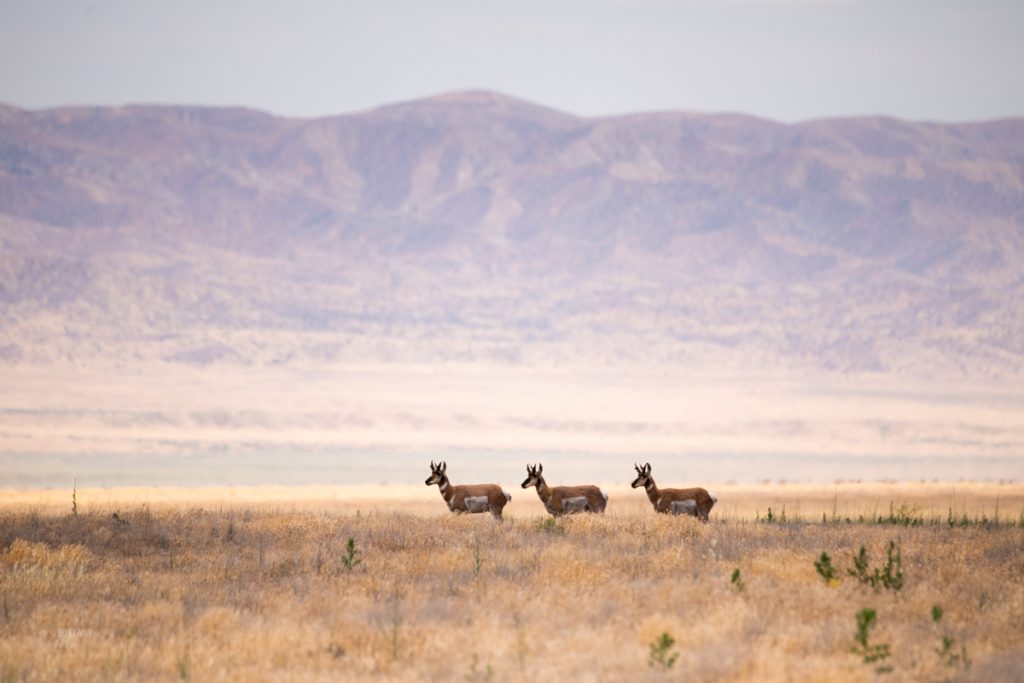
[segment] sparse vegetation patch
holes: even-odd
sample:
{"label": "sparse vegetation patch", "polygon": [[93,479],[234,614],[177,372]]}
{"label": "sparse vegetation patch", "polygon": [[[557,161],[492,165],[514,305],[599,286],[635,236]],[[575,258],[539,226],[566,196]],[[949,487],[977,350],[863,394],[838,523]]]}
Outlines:
{"label": "sparse vegetation patch", "polygon": [[359,552],[356,547],[355,538],[349,537],[347,542],[345,554],[341,557],[342,564],[349,573],[356,567],[363,562],[358,556]]}
{"label": "sparse vegetation patch", "polygon": [[649,647],[648,663],[650,667],[666,670],[672,668],[679,656],[679,652],[673,652],[672,649],[675,643],[675,639],[667,632],[662,632]]}
{"label": "sparse vegetation patch", "polygon": [[[872,608],[864,608],[856,613],[856,623],[855,644],[851,651],[860,656],[865,664],[874,664],[887,659],[890,655],[890,645],[886,643],[870,642],[870,633],[877,620],[877,611]],[[875,670],[879,673],[885,673],[892,670],[892,666],[880,665]]]}

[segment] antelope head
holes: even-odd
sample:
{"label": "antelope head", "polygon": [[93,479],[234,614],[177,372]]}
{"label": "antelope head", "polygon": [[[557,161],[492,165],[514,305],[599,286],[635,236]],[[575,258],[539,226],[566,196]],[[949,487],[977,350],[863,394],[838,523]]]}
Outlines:
{"label": "antelope head", "polygon": [[445,480],[446,462],[442,462],[436,465],[432,460],[430,464],[431,470],[431,475],[425,480],[425,485],[441,484]]}
{"label": "antelope head", "polygon": [[631,486],[634,488],[642,487],[646,487],[649,482],[653,481],[651,477],[651,465],[648,463],[642,467],[636,464],[634,465],[637,473],[636,479],[632,482]]}
{"label": "antelope head", "polygon": [[522,488],[527,488],[531,486],[537,486],[541,480],[541,475],[543,468],[542,464],[537,465],[532,467],[527,464],[527,471],[528,475],[522,484]]}

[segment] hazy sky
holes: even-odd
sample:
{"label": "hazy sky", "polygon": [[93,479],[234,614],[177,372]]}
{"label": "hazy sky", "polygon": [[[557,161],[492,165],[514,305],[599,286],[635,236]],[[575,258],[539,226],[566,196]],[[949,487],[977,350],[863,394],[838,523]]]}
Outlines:
{"label": "hazy sky", "polygon": [[0,101],[32,109],[69,104],[174,103],[248,106],[288,115],[310,116],[340,113],[452,90],[482,88],[497,90],[578,114],[591,115],[662,109],[744,112],[788,121],[825,116],[880,113],[915,119],[960,121],[1024,115],[1024,0],[592,0],[487,2],[483,0],[368,1],[78,0],[0,0]]}

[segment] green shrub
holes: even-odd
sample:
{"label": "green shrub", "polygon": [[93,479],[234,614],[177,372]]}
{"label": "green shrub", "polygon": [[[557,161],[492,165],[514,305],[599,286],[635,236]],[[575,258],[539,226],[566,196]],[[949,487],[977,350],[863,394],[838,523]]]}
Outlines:
{"label": "green shrub", "polygon": [[[884,661],[891,655],[889,643],[870,643],[870,631],[877,618],[877,611],[872,608],[863,608],[856,614],[857,628],[855,635],[855,645],[850,651],[862,657],[863,664],[871,664]],[[891,671],[891,667],[885,666],[876,667],[876,672],[883,673]]]}
{"label": "green shrub", "polygon": [[667,632],[663,632],[650,646],[648,661],[649,667],[658,667],[666,670],[671,669],[679,655],[679,652],[669,653],[676,640]]}
{"label": "green shrub", "polygon": [[847,574],[855,578],[862,584],[870,585],[876,591],[882,588],[889,590],[900,591],[904,584],[904,577],[902,570],[901,552],[895,541],[890,541],[887,550],[887,557],[886,564],[881,568],[870,569],[868,556],[865,547],[861,546],[858,553],[853,557],[854,568],[847,570]]}
{"label": "green shrub", "polygon": [[904,584],[904,578],[901,566],[901,553],[899,547],[895,541],[890,541],[887,550],[887,561],[881,572],[880,579],[883,586],[888,590],[900,591]]}
{"label": "green shrub", "polygon": [[[966,645],[961,643],[958,650],[955,639],[947,633],[940,634],[940,646],[934,650],[944,665],[951,667],[963,666],[965,669],[970,667],[971,662],[967,654]],[[931,609],[931,616],[933,621],[937,626],[943,618],[943,609],[938,605],[934,605]]]}
{"label": "green shrub", "polygon": [[357,550],[354,538],[349,537],[347,543],[347,549],[346,554],[341,557],[342,564],[348,572],[352,572],[355,567],[362,563],[361,559],[357,557],[359,551]]}
{"label": "green shrub", "polygon": [[839,582],[836,569],[832,563],[830,557],[826,552],[822,552],[820,558],[814,562],[816,570],[819,575],[827,585],[833,585]]}

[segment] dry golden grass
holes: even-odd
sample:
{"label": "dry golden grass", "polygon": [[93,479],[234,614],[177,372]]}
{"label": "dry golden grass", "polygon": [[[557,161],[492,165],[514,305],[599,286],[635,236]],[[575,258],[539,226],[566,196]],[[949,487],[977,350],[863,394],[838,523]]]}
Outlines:
{"label": "dry golden grass", "polygon": [[[837,487],[717,487],[721,501],[709,524],[654,515],[637,491],[613,489],[607,516],[577,516],[548,523],[533,492],[516,493],[503,524],[486,515],[450,516],[434,489],[396,487],[356,490],[285,489],[177,491],[78,491],[78,516],[70,514],[70,492],[0,493],[0,681],[87,680],[614,680],[711,679],[766,680],[1019,680],[1024,677],[1024,487],[1017,485],[844,485]],[[900,543],[905,584],[901,591],[873,590],[844,575],[860,545],[867,547],[873,567],[881,565],[890,539]],[[890,645],[890,673],[880,675],[853,652],[856,613],[867,606],[878,610],[870,641]],[[668,671],[649,665],[650,647],[662,633],[671,634],[678,657]],[[832,517],[890,515],[889,500],[902,518],[924,517],[924,525],[831,522]],[[946,634],[965,647],[971,666],[944,663],[935,651]],[[813,562],[825,550],[844,576],[829,586],[817,574]],[[782,507],[807,522],[755,523],[770,505],[777,515]],[[946,521],[950,504],[969,516],[970,525],[950,527]],[[350,537],[361,561],[349,571],[343,560]],[[938,625],[929,616],[935,603],[946,611]],[[402,495],[416,496],[409,509],[397,509]],[[740,591],[730,579],[737,567],[744,585]]]}

